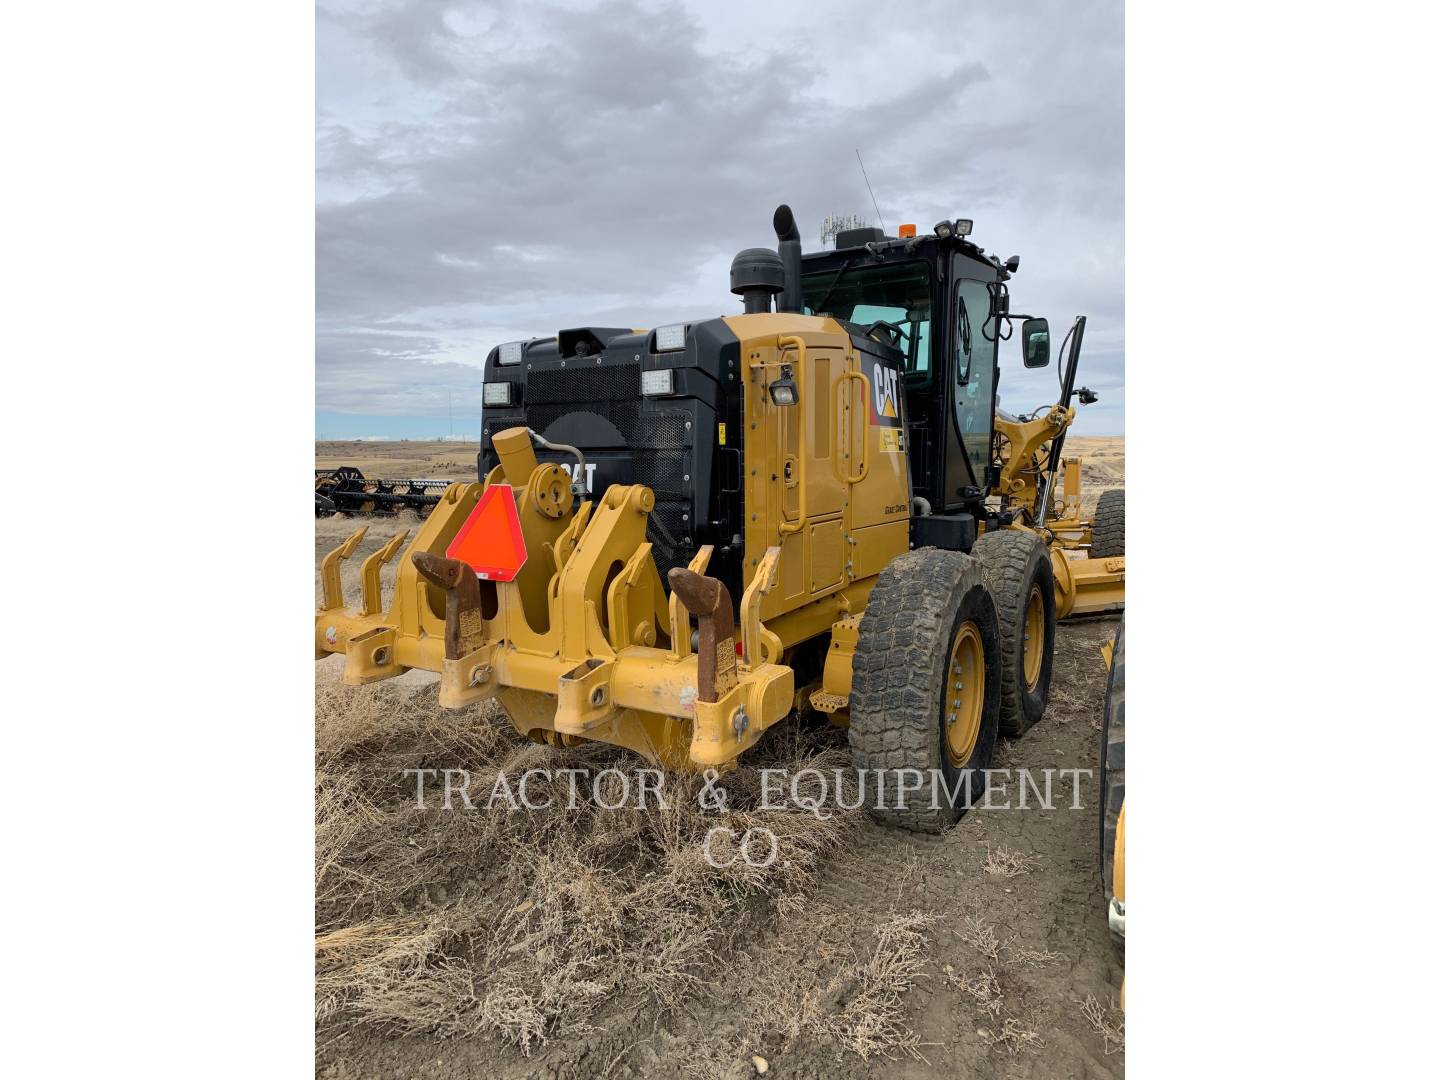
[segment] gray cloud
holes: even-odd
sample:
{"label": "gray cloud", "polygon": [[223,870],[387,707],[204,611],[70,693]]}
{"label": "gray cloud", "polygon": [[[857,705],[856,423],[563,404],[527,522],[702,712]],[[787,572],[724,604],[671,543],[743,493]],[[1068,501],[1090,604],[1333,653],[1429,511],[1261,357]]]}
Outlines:
{"label": "gray cloud", "polygon": [[[729,258],[740,247],[771,242],[769,214],[780,200],[795,206],[808,245],[818,246],[819,220],[830,210],[875,216],[853,153],[860,146],[887,225],[973,215],[979,244],[1024,256],[1012,293],[1016,306],[1065,322],[1072,311],[1090,314],[1084,380],[1103,394],[1078,430],[1119,430],[1123,417],[1123,85],[1121,5],[1067,3],[962,9],[947,3],[907,3],[903,30],[877,28],[870,4],[827,4],[825,22],[811,23],[814,8],[758,4],[698,5],[612,1],[598,4],[377,3],[327,7],[320,14],[317,245],[317,406],[331,411],[437,416],[494,343],[577,324],[640,325],[736,310],[725,276]],[[1022,373],[1012,361],[1002,378],[1007,407],[1029,408],[1052,390],[1053,375]]]}

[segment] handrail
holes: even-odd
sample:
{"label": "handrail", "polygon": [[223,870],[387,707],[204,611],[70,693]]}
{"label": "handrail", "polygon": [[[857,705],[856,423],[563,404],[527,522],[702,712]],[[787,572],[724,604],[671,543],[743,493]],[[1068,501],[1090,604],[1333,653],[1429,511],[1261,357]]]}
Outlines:
{"label": "handrail", "polygon": [[[806,473],[807,456],[803,446],[796,460],[798,491],[797,519],[793,522],[782,521],[779,526],[779,534],[784,535],[801,531],[808,525],[808,489]],[[778,348],[782,357],[787,350],[798,351],[798,358],[795,362],[796,375],[797,399],[803,406],[809,391],[809,378],[805,362],[806,358],[805,343],[799,336],[785,335],[778,339]],[[804,421],[801,417],[800,442],[804,443]]]}
{"label": "handrail", "polygon": [[[835,464],[838,478],[844,483],[851,485],[862,482],[868,476],[869,462],[868,446],[870,427],[869,422],[861,424],[860,446],[858,454],[861,462],[859,474],[850,474],[839,471],[840,398],[842,388],[848,380],[855,379],[862,384],[861,408],[868,411],[871,392],[871,384],[864,372],[848,370],[840,373],[835,382],[835,401],[836,423],[833,428],[832,459]],[[846,425],[848,430],[853,425]]]}

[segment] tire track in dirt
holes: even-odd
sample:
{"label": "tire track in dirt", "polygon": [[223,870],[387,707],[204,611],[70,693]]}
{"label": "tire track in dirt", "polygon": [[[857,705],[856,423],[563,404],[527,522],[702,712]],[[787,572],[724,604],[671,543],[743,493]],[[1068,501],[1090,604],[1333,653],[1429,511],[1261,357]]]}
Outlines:
{"label": "tire track in dirt", "polygon": [[[925,1060],[894,1059],[880,1066],[884,1075],[915,1077],[1118,1077],[1123,1075],[1123,1052],[1110,1052],[1081,1011],[1088,994],[1105,1004],[1118,1000],[1121,969],[1109,940],[1097,863],[1096,776],[1053,777],[1053,809],[1040,809],[1027,788],[1028,810],[974,809],[939,837],[910,834],[864,820],[855,831],[850,849],[825,869],[815,896],[841,914],[851,930],[849,945],[860,951],[877,923],[889,913],[922,910],[937,915],[929,930],[929,961],[903,1000]],[[1065,688],[1058,707],[1020,740],[1003,740],[996,755],[998,768],[1094,769],[1098,760],[1098,732],[1090,725],[1103,700],[1103,666],[1098,647],[1114,633],[1115,619],[1065,625],[1058,630],[1056,678]],[[997,1016],[963,986],[992,973],[1002,995]],[[1004,851],[1031,861],[1011,877],[986,872],[987,858]],[[806,1075],[806,1054],[778,1056],[779,1075]],[[831,1076],[874,1075],[875,1069],[856,1060],[832,1064]],[[1018,803],[1015,780],[1001,777],[1006,790],[993,801]],[[1010,1041],[994,1042],[1011,1019]],[[1076,780],[1082,807],[1074,810]]]}

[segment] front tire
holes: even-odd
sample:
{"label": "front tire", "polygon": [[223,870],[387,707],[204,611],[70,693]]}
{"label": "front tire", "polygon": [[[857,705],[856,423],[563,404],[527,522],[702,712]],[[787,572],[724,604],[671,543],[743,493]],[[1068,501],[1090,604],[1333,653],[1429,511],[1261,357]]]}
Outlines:
{"label": "front tire", "polygon": [[1092,540],[1089,554],[1091,558],[1117,557],[1125,555],[1125,490],[1121,488],[1103,492],[1098,499],[1096,512],[1092,522]]}
{"label": "front tire", "polygon": [[[959,552],[922,548],[897,557],[881,574],[865,608],[853,663],[849,740],[856,766],[867,771],[867,793],[872,815],[881,822],[917,832],[936,833],[957,820],[984,792],[984,771],[989,767],[998,731],[1001,674],[996,610],[977,560]],[[901,769],[920,773],[920,788],[910,788],[900,797]]]}
{"label": "front tire", "polygon": [[1040,535],[1019,529],[1002,529],[979,537],[971,552],[981,564],[998,613],[1002,664],[999,730],[1010,737],[1020,736],[1043,716],[1047,703],[1053,665],[1055,626],[1055,600],[1053,570],[1048,548]]}

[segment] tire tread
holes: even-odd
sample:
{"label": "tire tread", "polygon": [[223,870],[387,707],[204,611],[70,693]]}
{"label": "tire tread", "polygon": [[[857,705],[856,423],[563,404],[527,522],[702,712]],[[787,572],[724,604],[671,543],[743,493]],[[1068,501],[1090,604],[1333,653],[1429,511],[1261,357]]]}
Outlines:
{"label": "tire tread", "polygon": [[[1001,684],[1000,731],[1008,735],[1020,736],[1039,719],[1039,714],[1028,716],[1019,690],[1023,677],[1023,629],[1024,609],[1029,597],[1029,571],[1037,549],[1048,567],[1048,551],[1041,536],[1024,530],[1005,529],[981,535],[971,552],[980,563],[997,608],[1003,671]],[[1042,701],[1039,712],[1043,713],[1053,657],[1053,628],[1047,636],[1050,653],[1042,670],[1039,691]],[[1053,599],[1047,610],[1053,611]],[[1053,590],[1053,578],[1048,586]]]}
{"label": "tire tread", "polygon": [[1103,492],[1099,498],[1092,524],[1091,558],[1106,558],[1123,556],[1125,552],[1125,492],[1123,488]]}
{"label": "tire tread", "polygon": [[[960,552],[921,547],[895,558],[882,573],[866,605],[854,659],[849,740],[856,767],[869,770],[928,769],[940,767],[937,696],[948,663],[951,625],[962,598],[973,588],[985,586],[979,562]],[[932,778],[927,771],[925,787],[909,794],[907,810],[871,808],[872,816],[883,823],[919,832],[937,833],[958,818],[953,808],[929,806]]]}

